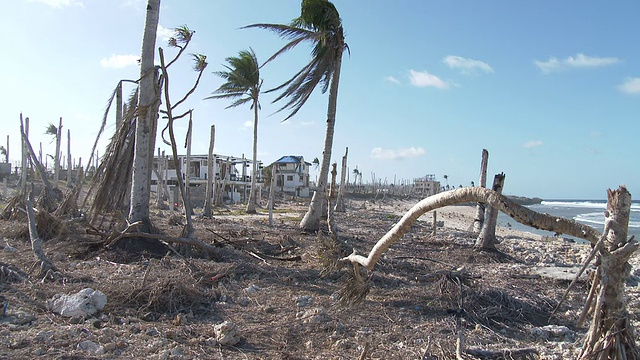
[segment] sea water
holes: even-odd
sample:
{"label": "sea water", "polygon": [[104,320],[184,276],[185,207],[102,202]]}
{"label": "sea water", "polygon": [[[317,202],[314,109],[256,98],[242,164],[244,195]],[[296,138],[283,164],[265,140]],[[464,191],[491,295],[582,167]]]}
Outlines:
{"label": "sea water", "polygon": [[[606,200],[546,200],[539,204],[526,206],[530,209],[540,213],[545,213],[550,215],[574,220],[578,222],[592,227],[602,233],[605,221]],[[501,212],[498,217],[498,226],[509,227],[515,230],[523,231],[545,236],[553,236],[554,233],[547,231],[535,229],[519,223]],[[628,231],[629,237],[635,235],[636,239],[640,239],[640,201],[632,201]]]}

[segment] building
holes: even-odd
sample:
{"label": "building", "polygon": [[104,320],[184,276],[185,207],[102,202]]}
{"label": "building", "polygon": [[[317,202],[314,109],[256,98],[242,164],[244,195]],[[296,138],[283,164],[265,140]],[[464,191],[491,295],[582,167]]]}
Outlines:
{"label": "building", "polygon": [[435,180],[435,174],[428,174],[423,177],[414,179],[414,183],[413,188],[414,193],[419,196],[426,197],[437,194],[440,190],[440,182]]}
{"label": "building", "polygon": [[310,197],[309,174],[311,163],[304,161],[303,156],[290,156],[284,156],[274,162],[271,166],[276,169],[276,175],[275,192],[282,192],[301,197]]}
{"label": "building", "polygon": [[[217,189],[223,189],[223,201],[229,203],[246,202],[250,191],[251,179],[252,161],[246,158],[214,154],[215,164],[214,170],[215,182],[213,198]],[[208,172],[208,155],[191,155],[188,166],[188,183],[190,187],[191,199],[197,202],[204,201]],[[162,161],[162,177],[169,191],[177,196],[179,192],[175,165],[172,157],[155,157],[151,183],[151,191],[157,192],[158,176],[158,164]],[[187,176],[184,172],[187,168],[187,156],[178,154],[178,161],[185,183],[187,182]],[[262,175],[263,164],[259,161],[256,182],[258,193],[261,194],[263,184]]]}

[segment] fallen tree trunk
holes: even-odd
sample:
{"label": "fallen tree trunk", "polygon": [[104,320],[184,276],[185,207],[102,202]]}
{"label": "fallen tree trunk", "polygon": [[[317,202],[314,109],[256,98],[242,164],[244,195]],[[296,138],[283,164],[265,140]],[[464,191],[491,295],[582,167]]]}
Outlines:
{"label": "fallen tree trunk", "polygon": [[575,221],[545,214],[541,214],[517,204],[508,198],[493,191],[485,188],[475,187],[471,188],[462,188],[437,194],[424,199],[417,203],[402,217],[398,223],[381,238],[371,250],[367,257],[353,253],[342,260],[361,265],[371,271],[379,259],[387,249],[399,240],[419,217],[428,212],[442,207],[469,202],[481,202],[486,203],[508,215],[518,222],[535,228],[573,236],[587,240],[595,245],[601,236],[598,231],[588,226],[577,223]]}

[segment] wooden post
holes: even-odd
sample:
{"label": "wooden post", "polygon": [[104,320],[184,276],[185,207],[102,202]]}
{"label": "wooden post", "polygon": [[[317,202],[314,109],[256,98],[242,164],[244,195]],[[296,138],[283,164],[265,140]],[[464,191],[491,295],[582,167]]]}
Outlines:
{"label": "wooden post", "polygon": [[210,140],[208,156],[207,161],[207,181],[205,195],[203,216],[208,217],[212,217],[212,211],[211,207],[213,190],[213,183],[215,175],[214,171],[215,165],[215,160],[213,155],[215,139],[215,125],[211,125],[210,136]]}

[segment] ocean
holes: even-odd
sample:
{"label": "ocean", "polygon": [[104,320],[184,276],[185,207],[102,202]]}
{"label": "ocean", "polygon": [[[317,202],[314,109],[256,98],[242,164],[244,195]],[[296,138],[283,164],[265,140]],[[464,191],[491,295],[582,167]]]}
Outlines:
{"label": "ocean", "polygon": [[[544,200],[541,204],[529,205],[528,208],[537,212],[549,214],[555,216],[574,220],[578,222],[592,227],[602,232],[604,228],[606,204],[606,200]],[[535,229],[519,223],[503,213],[499,213],[497,225],[544,236],[553,236],[554,233],[547,231]],[[628,232],[629,236],[635,235],[636,239],[640,239],[640,201],[636,200],[632,202]],[[564,235],[562,236],[571,238],[571,237]]]}

